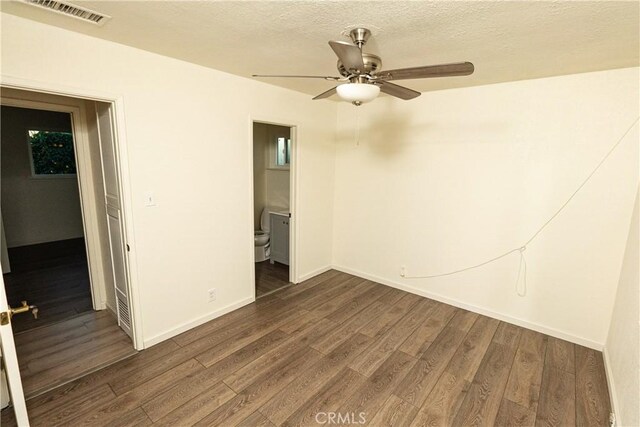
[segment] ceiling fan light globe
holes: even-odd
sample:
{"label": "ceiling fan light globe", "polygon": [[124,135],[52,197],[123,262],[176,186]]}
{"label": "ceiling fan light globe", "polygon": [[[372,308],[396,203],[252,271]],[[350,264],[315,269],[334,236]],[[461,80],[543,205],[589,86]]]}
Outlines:
{"label": "ceiling fan light globe", "polygon": [[365,103],[373,100],[380,94],[380,87],[376,85],[368,83],[348,83],[340,85],[336,88],[339,97],[344,100],[350,102]]}

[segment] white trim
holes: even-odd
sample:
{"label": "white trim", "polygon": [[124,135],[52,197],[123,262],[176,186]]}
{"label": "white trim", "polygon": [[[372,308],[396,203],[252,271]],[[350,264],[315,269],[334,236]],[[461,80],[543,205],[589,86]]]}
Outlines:
{"label": "white trim", "polygon": [[251,267],[250,270],[250,278],[252,297],[252,301],[256,301],[257,295],[255,273],[255,219],[254,214],[255,210],[254,175],[254,167],[253,162],[254,158],[253,125],[253,120],[250,115],[249,119],[248,148],[249,175],[249,190],[248,195],[250,203],[250,210],[249,221],[250,223],[248,236],[249,236],[250,247],[249,258]]}
{"label": "white trim", "polygon": [[119,151],[118,161],[120,165],[120,185],[122,192],[125,237],[131,248],[128,254],[128,270],[132,312],[133,318],[134,348],[141,351],[144,347],[142,316],[142,309],[138,279],[138,269],[134,236],[133,213],[133,199],[130,180],[129,159],[129,147],[127,140],[125,125],[124,100],[121,95],[47,82],[37,81],[1,74],[0,79],[0,86],[12,89],[24,90],[47,94],[77,98],[85,100],[111,103],[114,109],[115,117],[115,125],[114,134]]}
{"label": "white trim", "polygon": [[[77,179],[78,186],[84,239],[89,271],[89,277],[93,308],[97,310],[102,310],[106,307],[105,302],[106,298],[104,292],[105,287],[103,266],[99,248],[98,221],[96,209],[97,200],[93,185],[93,176],[91,168],[91,160],[87,127],[86,111],[81,104],[85,101],[79,102],[77,106],[59,104],[51,101],[38,101],[13,97],[12,95],[2,97],[0,105],[66,113],[70,115],[71,129],[73,137],[74,153],[77,173],[70,177]],[[29,141],[27,141],[30,158],[31,154]]]}
{"label": "white trim", "polygon": [[583,346],[599,351],[603,350],[604,344],[596,342],[542,325],[506,315],[497,312],[473,305],[435,293],[401,283],[393,281],[346,267],[334,265],[333,269],[386,285],[395,288],[464,309],[483,315],[513,324]]}
{"label": "white trim", "polygon": [[294,284],[300,283],[298,263],[299,255],[299,250],[298,237],[300,234],[300,222],[298,217],[299,207],[298,187],[300,170],[299,163],[300,156],[299,141],[299,129],[297,125],[290,128],[291,149],[290,158],[290,213],[291,213],[289,222],[290,232],[290,264],[289,281]]}
{"label": "white trim", "polygon": [[4,87],[13,89],[34,91],[39,93],[77,98],[85,100],[106,102],[111,103],[122,97],[115,94],[75,87],[73,86],[63,85],[47,82],[36,81],[2,74],[0,77],[0,85]]}
{"label": "white trim", "polygon": [[144,341],[144,348],[147,348],[171,338],[198,326],[222,316],[230,312],[238,309],[244,306],[255,302],[255,298],[249,297],[233,303],[213,312],[203,316],[195,320],[189,321],[167,331],[150,338]]}
{"label": "white trim", "polygon": [[27,178],[30,180],[39,181],[67,179],[77,179],[77,174],[73,173],[74,174],[44,174],[32,175]]}
{"label": "white trim", "polygon": [[303,275],[298,278],[299,282],[303,282],[328,271],[333,269],[333,267],[329,265],[313,271],[309,273]]}
{"label": "white trim", "polygon": [[619,414],[617,410],[618,406],[618,400],[615,386],[613,373],[612,368],[610,364],[610,358],[608,350],[605,344],[603,351],[603,360],[604,364],[607,383],[609,390],[611,408],[611,412],[615,415],[616,425],[623,425],[622,420],[619,419]]}

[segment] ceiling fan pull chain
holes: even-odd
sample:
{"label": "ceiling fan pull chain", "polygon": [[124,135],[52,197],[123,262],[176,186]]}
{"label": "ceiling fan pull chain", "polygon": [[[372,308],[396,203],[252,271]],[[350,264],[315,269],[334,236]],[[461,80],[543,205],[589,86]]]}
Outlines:
{"label": "ceiling fan pull chain", "polygon": [[356,110],[356,146],[359,146],[360,142],[360,110],[358,107]]}

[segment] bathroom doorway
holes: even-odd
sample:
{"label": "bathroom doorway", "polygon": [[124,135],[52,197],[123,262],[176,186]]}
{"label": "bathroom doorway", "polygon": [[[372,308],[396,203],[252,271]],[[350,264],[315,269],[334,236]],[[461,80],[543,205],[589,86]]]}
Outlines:
{"label": "bathroom doorway", "polygon": [[295,128],[288,126],[254,121],[252,125],[253,145],[253,210],[255,285],[256,299],[268,295],[292,284],[292,244],[293,240],[292,217],[292,177],[294,153],[294,138]]}

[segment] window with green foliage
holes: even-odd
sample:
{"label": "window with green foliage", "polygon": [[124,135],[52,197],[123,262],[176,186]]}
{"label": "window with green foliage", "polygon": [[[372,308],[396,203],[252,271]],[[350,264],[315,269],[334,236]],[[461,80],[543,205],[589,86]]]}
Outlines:
{"label": "window with green foliage", "polygon": [[68,132],[43,131],[39,130],[28,130],[28,137],[32,166],[32,172],[34,176],[69,175],[76,174],[76,167],[74,154],[73,137],[72,133]]}

